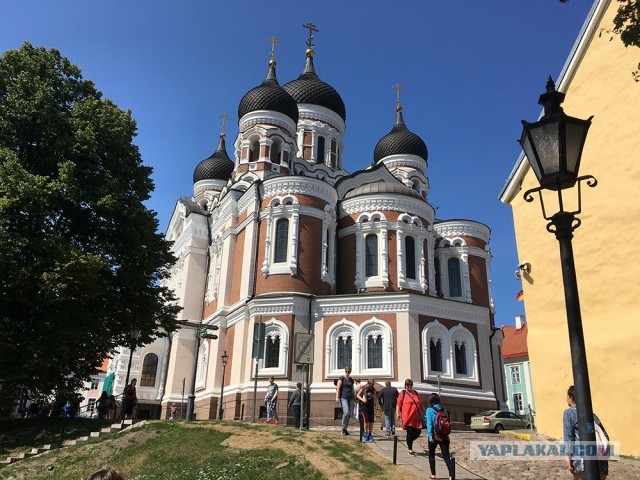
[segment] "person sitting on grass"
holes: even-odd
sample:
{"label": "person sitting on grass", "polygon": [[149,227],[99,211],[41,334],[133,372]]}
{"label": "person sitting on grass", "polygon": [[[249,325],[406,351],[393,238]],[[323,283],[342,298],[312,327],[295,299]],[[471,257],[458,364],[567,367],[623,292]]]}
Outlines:
{"label": "person sitting on grass", "polygon": [[114,469],[108,466],[104,466],[99,469],[87,477],[86,480],[125,480],[125,478]]}

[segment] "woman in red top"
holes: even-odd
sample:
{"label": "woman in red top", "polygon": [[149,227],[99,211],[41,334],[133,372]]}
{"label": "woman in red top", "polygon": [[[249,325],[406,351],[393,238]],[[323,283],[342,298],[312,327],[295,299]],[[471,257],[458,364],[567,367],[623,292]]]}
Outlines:
{"label": "woman in red top", "polygon": [[405,381],[405,389],[399,395],[396,410],[398,419],[401,420],[402,427],[407,433],[406,439],[408,450],[408,454],[414,455],[413,446],[413,442],[420,436],[422,427],[423,409],[419,394],[413,390],[413,382],[410,378]]}

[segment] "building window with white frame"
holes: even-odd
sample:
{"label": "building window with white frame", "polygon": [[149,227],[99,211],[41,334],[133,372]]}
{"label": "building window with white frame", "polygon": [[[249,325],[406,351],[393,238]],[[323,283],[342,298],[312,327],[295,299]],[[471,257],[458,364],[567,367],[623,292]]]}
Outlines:
{"label": "building window with white frame", "polygon": [[88,402],[87,406],[87,410],[88,416],[93,416],[94,411],[95,413],[96,399],[89,399]]}
{"label": "building window with white frame", "polygon": [[523,413],[523,407],[522,394],[520,393],[516,393],[514,394],[513,395],[513,406],[514,412],[519,414]]}
{"label": "building window with white frame", "polygon": [[261,270],[265,278],[273,274],[285,274],[296,275],[297,269],[299,216],[300,206],[297,198],[290,196],[283,197],[276,197],[272,199],[268,207],[260,213],[260,220],[266,220],[265,254]]}
{"label": "building window with white frame", "polygon": [[442,349],[442,343],[440,339],[435,337],[431,337],[430,340],[429,350],[430,354],[430,370],[437,372],[443,372]]}
{"label": "building window with white frame", "polygon": [[326,141],[325,137],[321,136],[317,136],[317,149],[316,162],[322,164],[326,163],[325,162],[326,150]]}
{"label": "building window with white frame", "polygon": [[287,261],[289,234],[289,220],[285,218],[282,218],[276,221],[276,229],[274,249],[274,263],[283,263]]}
{"label": "building window with white frame", "polygon": [[154,353],[150,353],[144,356],[140,384],[141,387],[155,387],[157,373],[158,361],[158,356]]}
{"label": "building window with white frame", "polygon": [[455,357],[456,373],[460,375],[467,375],[468,373],[467,362],[466,343],[463,341],[455,341]]}
{"label": "building window with white frame", "polygon": [[353,339],[351,335],[347,335],[338,337],[336,346],[337,348],[337,368],[342,369],[348,366],[352,366]]}
{"label": "building window with white frame", "polygon": [[280,349],[281,337],[279,330],[273,330],[266,337],[265,342],[264,365],[265,368],[277,368],[279,364]]}
{"label": "building window with white frame", "polygon": [[370,332],[367,337],[366,369],[383,368],[383,337],[381,332]]}
{"label": "building window with white frame", "polygon": [[411,236],[407,236],[405,239],[405,278],[412,280],[416,280],[416,266],[415,243],[415,239]]}
{"label": "building window with white frame", "polygon": [[90,384],[90,390],[97,390],[99,385],[99,379],[92,378]]}
{"label": "building window with white frame", "polygon": [[511,383],[514,384],[519,384],[521,383],[520,374],[520,369],[519,365],[515,365],[510,367],[511,375]]}
{"label": "building window with white frame", "polygon": [[366,278],[374,277],[378,277],[378,236],[375,234],[368,234],[365,239],[365,274]]}
{"label": "building window with white frame", "polygon": [[449,291],[449,296],[453,298],[462,297],[462,284],[460,268],[460,260],[455,257],[448,259],[447,264],[448,269]]}

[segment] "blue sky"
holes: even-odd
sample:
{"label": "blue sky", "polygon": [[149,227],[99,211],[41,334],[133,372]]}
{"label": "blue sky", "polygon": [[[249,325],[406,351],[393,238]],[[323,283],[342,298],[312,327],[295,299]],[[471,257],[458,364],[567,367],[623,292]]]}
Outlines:
{"label": "blue sky", "polygon": [[520,119],[535,120],[541,111],[536,102],[549,74],[557,78],[591,6],[591,0],[575,0],[563,5],[557,0],[381,1],[238,1],[96,0],[36,0],[3,2],[0,51],[18,48],[24,41],[62,51],[104,94],[124,109],[131,109],[140,131],[136,140],[146,164],[153,167],[156,189],[148,206],[158,212],[160,227],[164,232],[178,196],[192,194],[192,176],[195,166],[215,149],[220,127],[219,113],[227,112],[232,118],[227,128],[229,148],[237,133],[237,106],[244,93],[261,82],[266,74],[270,45],[265,39],[273,34],[282,42],[277,51],[277,74],[281,85],[297,77],[303,68],[306,34],[301,24],[311,21],[317,25],[315,66],[319,76],[339,91],[348,110],[343,162],[351,173],[370,164],[376,142],[393,127],[396,94],[391,87],[398,82],[404,89],[402,100],[406,125],[425,140],[429,151],[430,202],[435,206],[438,219],[466,218],[483,222],[492,228],[492,275],[497,324],[513,324],[513,316],[524,314],[524,304],[514,299],[521,286],[513,276],[518,260],[510,208],[498,202],[497,196],[519,154]]}

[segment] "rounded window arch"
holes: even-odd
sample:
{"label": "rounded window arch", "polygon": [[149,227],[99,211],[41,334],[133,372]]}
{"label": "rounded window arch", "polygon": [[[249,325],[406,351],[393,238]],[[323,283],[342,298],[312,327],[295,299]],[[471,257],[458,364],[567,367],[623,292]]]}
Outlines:
{"label": "rounded window arch", "polygon": [[425,326],[422,334],[423,356],[424,371],[427,377],[435,377],[439,375],[447,377],[451,376],[449,332],[446,327],[437,320],[435,320]]}
{"label": "rounded window arch", "polygon": [[263,357],[259,362],[259,376],[286,376],[287,374],[289,343],[289,329],[284,323],[272,317],[269,321],[265,322],[265,333]]}
{"label": "rounded window arch", "polygon": [[356,333],[358,328],[354,323],[342,318],[342,320],[332,325],[327,332],[326,341],[326,367],[327,375],[335,377],[342,375],[345,367],[353,365],[355,358]]}
{"label": "rounded window arch", "polygon": [[257,161],[260,157],[260,147],[259,136],[252,136],[251,138],[250,136],[249,153],[249,160],[250,162]]}
{"label": "rounded window arch", "polygon": [[453,376],[457,378],[477,379],[477,355],[476,342],[472,332],[460,324],[449,330],[451,344],[453,352]]}
{"label": "rounded window arch", "polygon": [[275,137],[272,144],[270,148],[270,162],[276,164],[280,163],[280,159],[282,148],[282,141],[279,137]]}
{"label": "rounded window arch", "polygon": [[144,356],[140,384],[141,387],[155,387],[157,374],[158,364],[158,356],[154,353],[149,353]]}
{"label": "rounded window arch", "polygon": [[360,353],[360,358],[359,373],[362,375],[375,376],[393,376],[393,344],[392,331],[388,324],[384,321],[374,317],[360,325],[358,338],[359,342],[357,349]]}

